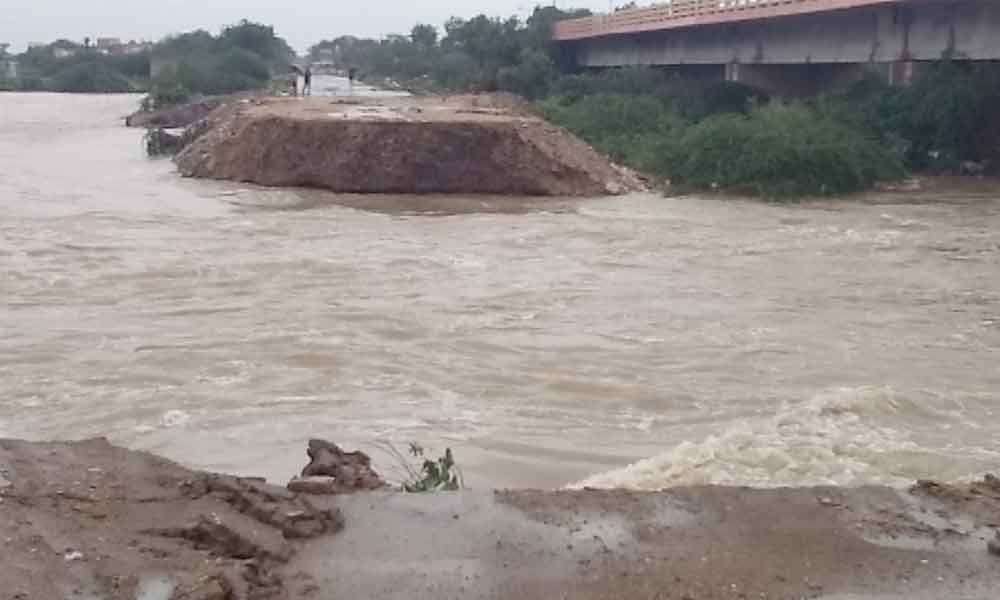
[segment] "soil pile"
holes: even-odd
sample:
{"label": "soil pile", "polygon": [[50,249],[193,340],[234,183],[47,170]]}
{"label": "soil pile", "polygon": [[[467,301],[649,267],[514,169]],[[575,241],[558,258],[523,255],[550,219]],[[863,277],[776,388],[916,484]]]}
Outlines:
{"label": "soil pile", "polygon": [[191,471],[171,462],[146,453],[127,451],[100,439],[80,442],[40,444],[0,440],[0,537],[4,559],[0,563],[0,586],[4,597],[25,600],[75,597],[131,600],[281,598],[295,597],[297,588],[310,585],[308,576],[289,581],[277,570],[295,554],[302,540],[340,531],[344,519],[327,498],[307,497],[256,480]]}
{"label": "soil pile", "polygon": [[126,127],[136,127],[174,129],[184,128],[204,118],[228,101],[221,98],[209,98],[202,100],[150,111],[139,110],[126,118]]}
{"label": "soil pile", "polygon": [[546,600],[551,598],[711,600],[880,598],[887,600],[994,600],[1000,585],[1000,480],[991,476],[964,486],[921,482],[908,491],[881,487],[752,489],[708,486],[649,492],[605,491],[525,491],[407,494],[385,490],[368,457],[316,439],[309,446],[310,463],[296,481],[329,479],[337,493],[299,494],[257,480],[191,471],[154,455],[117,448],[102,439],[61,444],[0,440],[0,598],[21,600],[68,598],[115,600],[289,600],[359,598],[413,600],[451,598]]}
{"label": "soil pile", "polygon": [[234,180],[272,186],[305,186],[349,193],[466,193],[507,195],[596,196],[622,193],[644,188],[637,176],[614,165],[581,140],[531,114],[526,107],[506,98],[458,96],[451,98],[415,98],[350,101],[279,99],[246,102],[235,109],[227,106],[195,126],[202,134],[175,159],[184,176]]}

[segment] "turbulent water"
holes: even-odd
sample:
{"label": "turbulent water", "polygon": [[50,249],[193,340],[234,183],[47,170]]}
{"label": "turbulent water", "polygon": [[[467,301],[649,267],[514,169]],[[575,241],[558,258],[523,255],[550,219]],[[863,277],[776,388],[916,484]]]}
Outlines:
{"label": "turbulent water", "polygon": [[470,485],[553,487],[576,483],[647,488],[709,481],[759,485],[882,482],[898,484],[919,476],[956,480],[1000,467],[1000,191],[929,192],[795,205],[697,198],[666,199],[653,194],[585,201],[482,198],[351,197],[179,179],[168,162],[143,158],[140,133],[120,127],[137,98],[39,95],[0,95],[0,435],[46,440],[103,435],[131,447],[153,450],[193,466],[286,478],[303,464],[305,440],[316,435],[370,451],[385,471],[397,471],[382,443],[453,446]]}

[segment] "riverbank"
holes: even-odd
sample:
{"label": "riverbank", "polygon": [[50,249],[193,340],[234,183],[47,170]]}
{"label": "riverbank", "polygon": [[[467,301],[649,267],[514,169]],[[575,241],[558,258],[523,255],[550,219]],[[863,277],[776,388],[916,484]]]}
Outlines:
{"label": "riverbank", "polygon": [[651,493],[616,491],[476,491],[431,495],[373,492],[344,496],[306,496],[255,480],[192,471],[154,455],[121,449],[102,440],[62,443],[32,443],[0,439],[0,499],[7,517],[0,524],[5,561],[0,562],[0,580],[13,599],[75,597],[117,600],[368,598],[645,598],[694,599],[771,598],[990,599],[1000,583],[999,560],[986,549],[1000,521],[1000,481],[991,477],[972,485],[951,486],[922,481],[906,491],[883,487],[754,489],[731,487],[686,487]]}

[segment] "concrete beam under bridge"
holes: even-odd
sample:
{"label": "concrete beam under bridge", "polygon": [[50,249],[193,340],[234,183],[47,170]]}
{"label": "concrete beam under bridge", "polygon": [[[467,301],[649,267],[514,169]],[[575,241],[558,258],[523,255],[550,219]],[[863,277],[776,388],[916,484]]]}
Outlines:
{"label": "concrete beam under bridge", "polygon": [[928,0],[904,5],[885,5],[834,12],[581,39],[562,43],[577,65],[584,68],[617,67],[635,65],[662,66],[713,65],[722,67],[727,79],[746,83],[772,93],[795,95],[816,93],[846,82],[861,74],[863,65],[889,65],[885,72],[899,75],[911,72],[906,66],[914,61],[935,61],[947,56],[968,60],[1000,60],[1000,4],[992,0]]}
{"label": "concrete beam under bridge", "polygon": [[725,66],[725,80],[740,83],[774,96],[791,97],[805,97],[814,96],[829,90],[847,86],[861,79],[868,69],[867,65],[852,63],[783,64],[733,63]]}

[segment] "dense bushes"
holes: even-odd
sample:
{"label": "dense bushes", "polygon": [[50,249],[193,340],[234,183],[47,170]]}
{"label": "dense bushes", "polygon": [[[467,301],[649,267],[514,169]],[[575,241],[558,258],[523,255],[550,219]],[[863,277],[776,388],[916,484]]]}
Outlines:
{"label": "dense bushes", "polygon": [[98,61],[90,61],[74,64],[63,69],[56,73],[49,87],[51,91],[71,93],[119,93],[133,91],[133,87],[129,80],[119,72]]}
{"label": "dense bushes", "polygon": [[152,82],[151,93],[143,106],[162,107],[173,102],[182,102],[197,94],[217,95],[264,88],[270,81],[273,73],[287,72],[294,58],[294,53],[283,39],[277,36],[272,27],[246,21],[226,28],[217,36],[201,30],[167,38],[155,46],[154,55],[165,64]]}
{"label": "dense bushes", "polygon": [[147,95],[143,100],[140,107],[144,111],[151,111],[186,103],[190,101],[192,96],[188,89],[177,83],[166,82],[159,84],[154,84]]}
{"label": "dense bushes", "polygon": [[867,189],[877,181],[901,178],[905,171],[900,157],[857,130],[821,115],[813,109],[802,105],[785,106],[774,104],[753,109],[748,115],[730,113],[710,117],[689,128],[676,143],[667,171],[676,182],[699,188],[717,188],[747,192],[773,198],[812,195],[846,194]]}
{"label": "dense bushes", "polygon": [[231,48],[218,53],[180,58],[174,67],[154,81],[154,88],[181,89],[188,93],[215,94],[227,94],[239,91],[261,88],[267,85],[271,77],[269,67],[260,57],[249,51],[237,48]]}
{"label": "dense bushes", "polygon": [[[147,101],[146,106],[162,105],[172,100],[185,100],[192,94],[221,94],[266,87],[273,72],[288,72],[294,53],[285,41],[276,35],[272,27],[245,21],[224,29],[216,36],[201,30],[167,38],[156,44],[153,50],[129,48],[130,53],[108,53],[93,46],[88,39],[81,44],[68,40],[58,40],[46,46],[33,47],[18,56],[20,75],[16,80],[0,83],[4,88],[37,91],[82,92],[94,93],[151,90],[153,97]],[[162,65],[155,81],[150,81],[154,58]]]}
{"label": "dense bushes", "polygon": [[115,93],[135,91],[144,87],[149,75],[149,52],[142,52],[126,55],[107,55],[88,45],[79,45],[63,39],[47,46],[34,47],[18,56],[19,76],[8,82],[8,88],[26,91],[45,91],[83,93]]}
{"label": "dense bushes", "polygon": [[1000,104],[1000,73],[995,65],[943,61],[938,63],[922,65],[912,86],[899,88],[890,87],[883,79],[873,75],[842,92],[820,99],[818,105],[825,114],[875,135],[885,145],[895,148],[904,153],[907,165],[912,169],[936,172],[957,171],[963,161],[996,161],[1000,136],[1000,116],[994,108]]}
{"label": "dense bushes", "polygon": [[543,111],[548,119],[567,128],[587,141],[614,160],[652,174],[668,176],[673,146],[688,124],[663,98],[650,94],[633,95],[603,92],[590,95],[579,95],[572,98],[553,98],[541,103]]}
{"label": "dense bushes", "polygon": [[[599,93],[570,100],[550,100],[541,104],[547,117],[582,137],[615,160],[647,172],[693,188],[737,190],[772,197],[850,193],[867,188],[877,181],[902,177],[903,168],[900,156],[871,138],[802,104],[787,106],[776,104],[717,113],[700,120],[691,121],[682,117],[675,101],[661,96]],[[688,107],[698,107],[699,103],[690,101]]]}

